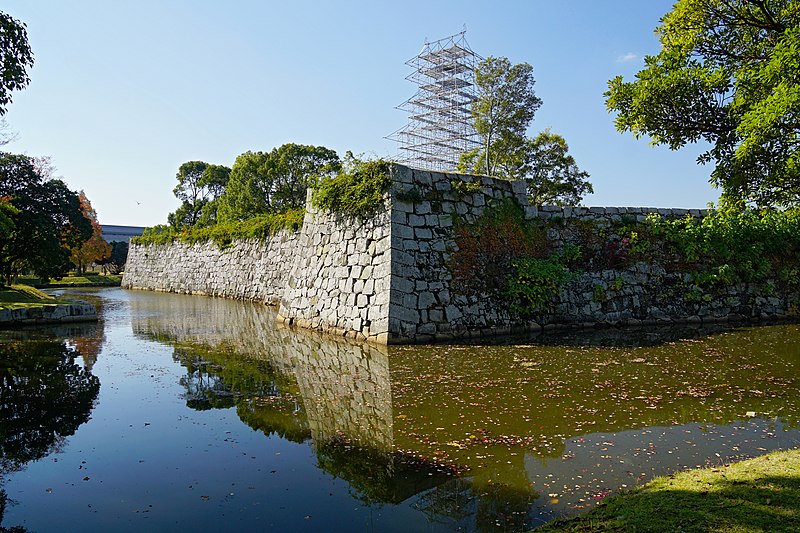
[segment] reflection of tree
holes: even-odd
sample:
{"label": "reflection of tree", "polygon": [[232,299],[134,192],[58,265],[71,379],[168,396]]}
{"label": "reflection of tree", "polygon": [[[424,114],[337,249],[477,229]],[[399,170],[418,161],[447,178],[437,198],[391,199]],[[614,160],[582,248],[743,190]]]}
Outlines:
{"label": "reflection of tree", "polygon": [[[62,447],[67,436],[73,435],[79,426],[88,420],[92,408],[99,392],[100,384],[98,378],[75,363],[75,357],[81,354],[63,342],[50,340],[29,340],[24,342],[12,341],[0,345],[0,453],[0,476],[23,468],[26,463],[37,460]],[[0,524],[8,501],[5,491],[0,489]],[[27,530],[20,527],[0,528],[0,533],[9,532],[21,533]]]}
{"label": "reflection of tree", "polygon": [[30,461],[40,459],[63,444],[65,438],[73,434],[80,425],[87,421],[100,387],[99,379],[76,364],[74,358],[80,354],[62,342],[52,341],[29,341],[24,343],[12,342],[3,345],[0,354],[0,419],[4,422],[0,427],[0,472],[16,471]]}
{"label": "reflection of tree", "polygon": [[315,443],[318,466],[335,477],[346,480],[354,491],[356,496],[367,504],[376,503],[399,503],[414,495],[440,484],[451,478],[453,474],[445,467],[422,460],[409,457],[397,452],[389,453],[350,445],[346,440],[335,439],[324,443]]}
{"label": "reflection of tree", "polygon": [[238,416],[247,425],[268,435],[276,434],[293,442],[302,442],[311,437],[308,423],[296,385],[272,367],[267,361],[234,353],[221,353],[222,348],[212,349],[199,346],[181,346],[175,348],[173,358],[187,369],[187,374],[179,381],[187,390],[185,397],[189,408],[200,410],[236,407]]}
{"label": "reflection of tree", "polygon": [[[423,513],[433,522],[442,523],[454,529],[465,529],[471,531],[521,531],[527,529],[526,521],[531,502],[539,496],[533,491],[525,492],[503,484],[483,483],[464,478],[455,478],[428,491],[412,506]],[[474,520],[474,524],[468,523]]]}
{"label": "reflection of tree", "polygon": [[90,372],[97,360],[101,349],[106,340],[101,328],[97,328],[101,331],[94,331],[89,335],[72,337],[69,342],[70,346],[80,353],[82,357],[85,370]]}

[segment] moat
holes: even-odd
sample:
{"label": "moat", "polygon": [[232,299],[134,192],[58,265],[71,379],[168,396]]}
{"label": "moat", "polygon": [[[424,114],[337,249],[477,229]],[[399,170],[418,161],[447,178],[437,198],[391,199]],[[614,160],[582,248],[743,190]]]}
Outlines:
{"label": "moat", "polygon": [[0,332],[0,488],[6,493],[1,525],[34,531],[251,530],[310,531],[520,531],[589,509],[608,496],[669,472],[722,463],[800,445],[800,325],[729,326],[589,331],[503,340],[484,345],[380,346],[353,343],[275,324],[275,310],[262,305],[221,299],[110,289],[57,291],[96,304],[100,323]]}

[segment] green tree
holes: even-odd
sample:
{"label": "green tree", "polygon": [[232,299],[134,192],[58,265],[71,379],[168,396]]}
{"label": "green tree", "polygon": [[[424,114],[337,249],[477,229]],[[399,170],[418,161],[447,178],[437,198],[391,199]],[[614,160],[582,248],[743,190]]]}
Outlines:
{"label": "green tree", "polygon": [[787,206],[800,204],[800,166],[798,159],[800,120],[800,0],[679,0],[671,12],[664,16],[657,30],[661,43],[661,52],[645,58],[645,68],[636,74],[636,81],[626,82],[619,76],[609,81],[609,90],[605,93],[608,110],[617,113],[616,126],[620,132],[629,131],[637,137],[648,136],[653,144],[669,146],[673,150],[698,141],[709,143],[711,147],[699,156],[698,162],[716,164],[709,180],[722,191],[722,201],[730,205]]}
{"label": "green tree", "polygon": [[567,153],[568,147],[564,137],[546,130],[533,138],[526,138],[526,132],[542,102],[534,93],[532,67],[526,63],[512,65],[508,59],[489,57],[478,64],[475,73],[478,98],[473,105],[473,115],[476,129],[483,138],[483,147],[462,155],[458,169],[463,172],[470,172],[508,179],[525,179],[530,202],[534,204],[577,205],[585,194],[593,192],[588,173],[579,169],[573,157]]}
{"label": "green tree", "polygon": [[247,152],[238,156],[233,166],[226,191],[219,199],[219,215],[222,220],[244,220],[260,214],[277,212],[304,206],[307,188],[315,183],[320,177],[332,175],[340,170],[341,164],[336,151],[320,146],[285,144],[268,152]]}
{"label": "green tree", "polygon": [[190,161],[181,165],[176,175],[179,184],[172,190],[176,197],[182,201],[181,206],[173,213],[169,214],[168,221],[173,227],[178,228],[197,225],[202,220],[202,225],[213,223],[216,217],[216,201],[224,192],[232,170],[222,165],[209,164],[201,161]]}
{"label": "green tree", "polygon": [[542,102],[535,94],[533,87],[535,83],[532,66],[526,63],[512,65],[507,58],[489,57],[479,63],[475,70],[475,77],[477,92],[477,100],[473,103],[472,112],[476,130],[483,138],[482,166],[487,176],[493,176],[496,167],[506,153],[514,146],[518,146],[524,138],[527,130]]}
{"label": "green tree", "polygon": [[10,92],[22,89],[29,84],[30,80],[27,74],[27,68],[33,66],[33,56],[28,41],[25,24],[0,11],[0,117],[7,112],[7,106],[12,100]]}
{"label": "green tree", "polygon": [[53,179],[44,180],[36,168],[36,161],[28,156],[0,153],[0,197],[6,197],[20,213],[13,216],[14,229],[9,233],[0,234],[0,278],[9,283],[21,272],[30,271],[42,278],[55,278],[63,276],[70,268],[70,248],[78,246],[92,235],[92,225],[82,212],[79,197],[61,181]]}
{"label": "green tree", "polygon": [[507,171],[516,179],[525,179],[529,200],[532,205],[578,205],[586,194],[593,193],[593,186],[588,182],[589,174],[579,169],[573,156],[569,155],[566,140],[558,134],[545,130],[533,138],[525,140],[521,149],[514,158],[514,165]]}
{"label": "green tree", "polygon": [[0,235],[10,236],[15,227],[14,219],[20,214],[20,211],[11,204],[11,197],[6,196],[4,197],[0,197]]}

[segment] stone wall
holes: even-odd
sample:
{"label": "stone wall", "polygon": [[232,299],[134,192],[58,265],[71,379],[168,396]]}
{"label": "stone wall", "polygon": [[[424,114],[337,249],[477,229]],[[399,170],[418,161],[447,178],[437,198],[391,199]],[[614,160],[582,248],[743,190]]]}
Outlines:
{"label": "stone wall", "polygon": [[189,244],[177,241],[169,245],[131,245],[122,283],[123,288],[206,295],[258,301],[279,307],[279,320],[310,328],[384,344],[388,343],[388,307],[390,266],[389,209],[368,220],[358,220],[315,210],[309,200],[302,229],[297,232],[282,231],[263,241],[254,239],[234,241],[230,246],[221,248],[212,242]]}
{"label": "stone wall", "polygon": [[311,205],[310,190],[303,226],[291,256],[285,258],[291,266],[279,310],[279,319],[303,327],[343,334],[384,344],[388,341],[389,288],[391,271],[391,260],[389,208],[385,208],[373,218],[362,220],[318,211]]}
{"label": "stone wall", "polygon": [[84,302],[78,302],[71,304],[59,304],[43,305],[36,307],[27,307],[12,309],[0,309],[0,327],[14,327],[32,325],[98,321],[98,316],[94,306]]}
{"label": "stone wall", "polygon": [[487,208],[505,200],[513,200],[526,207],[528,203],[523,182],[514,182],[483,177],[474,182],[471,177],[416,170],[401,166],[396,173],[392,193],[392,276],[390,302],[390,339],[395,342],[428,342],[468,336],[485,336],[510,332],[512,326],[527,327],[525,323],[513,320],[507,311],[481,295],[470,297],[460,293],[458,285],[454,284],[448,262],[457,247],[454,238],[454,219],[470,223],[478,219]]}
{"label": "stone wall", "polygon": [[470,225],[490,209],[512,201],[523,208],[526,219],[541,221],[556,248],[570,241],[570,224],[560,224],[559,219],[597,228],[612,227],[614,223],[641,221],[653,213],[666,217],[705,217],[708,210],[631,207],[565,207],[528,205],[524,183],[427,171],[393,165],[391,187],[379,212],[367,221],[316,210],[308,200],[303,228],[297,233],[282,232],[265,241],[238,241],[223,250],[213,244],[131,245],[122,287],[213,295],[260,301],[279,306],[278,321],[380,343],[430,342],[504,334],[554,327],[651,323],[783,317],[793,313],[799,295],[764,292],[764,285],[740,284],[696,298],[688,275],[669,272],[656,261],[644,261],[613,268],[585,268],[563,286],[553,310],[523,319],[512,314],[507,304],[492,294],[465,290],[463,280],[453,280],[452,259],[457,251],[455,223]]}
{"label": "stone wall", "polygon": [[230,246],[221,248],[212,242],[190,244],[178,241],[168,245],[131,245],[122,283],[123,287],[158,291],[215,296],[230,298],[261,301],[273,305],[279,303],[289,279],[291,260],[295,252],[300,237],[297,233],[282,231],[263,241],[254,239],[234,241]]}

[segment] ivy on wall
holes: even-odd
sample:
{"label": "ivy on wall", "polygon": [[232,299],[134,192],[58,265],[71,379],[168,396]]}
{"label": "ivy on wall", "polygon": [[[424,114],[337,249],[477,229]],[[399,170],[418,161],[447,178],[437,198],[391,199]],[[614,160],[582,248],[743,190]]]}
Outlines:
{"label": "ivy on wall", "polygon": [[146,245],[150,244],[163,245],[178,241],[190,244],[212,241],[221,247],[229,246],[236,239],[265,239],[281,230],[298,231],[302,226],[305,209],[294,209],[282,213],[262,215],[243,221],[220,223],[205,227],[191,227],[178,230],[168,225],[160,225],[145,229],[143,235],[130,240],[134,244]]}
{"label": "ivy on wall", "polygon": [[[485,210],[482,216],[472,224],[457,220],[454,231],[454,249],[448,266],[462,294],[492,298],[519,317],[537,316],[548,313],[558,301],[561,288],[582,271],[624,270],[641,261],[663,265],[667,274],[679,274],[683,300],[700,304],[709,301],[734,285],[745,283],[754,284],[762,296],[773,296],[778,288],[797,292],[800,288],[800,210],[770,210],[716,211],[702,219],[691,217],[667,219],[654,214],[643,221],[624,217],[615,221],[579,218],[553,219],[547,221],[525,220],[522,209],[511,201]],[[595,301],[604,302],[609,291],[616,292],[622,288],[622,278],[617,278],[612,287],[595,287]]]}

